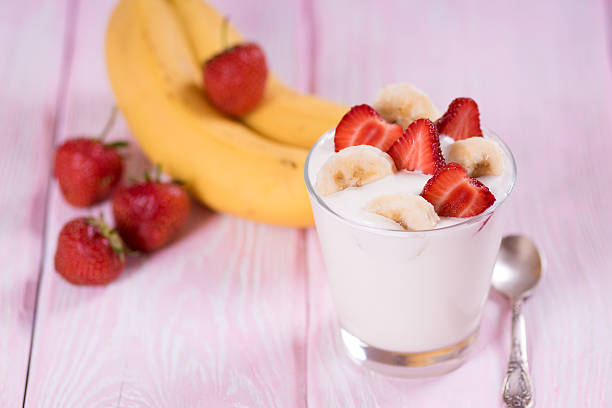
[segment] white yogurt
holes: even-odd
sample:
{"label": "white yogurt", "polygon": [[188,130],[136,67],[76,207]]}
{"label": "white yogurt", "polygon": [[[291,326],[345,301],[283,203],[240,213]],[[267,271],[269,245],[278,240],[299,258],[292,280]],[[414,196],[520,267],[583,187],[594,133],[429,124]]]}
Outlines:
{"label": "white yogurt", "polygon": [[[348,219],[369,226],[389,229],[402,230],[401,226],[388,218],[366,211],[365,205],[381,195],[397,193],[420,194],[426,182],[432,176],[416,172],[402,170],[379,181],[360,187],[352,187],[321,198],[330,209]],[[486,176],[477,178],[489,188],[497,200],[503,200],[510,191],[514,180],[514,172],[510,157],[505,153],[504,173],[499,176]],[[334,131],[327,133],[317,145],[311,154],[309,164],[308,173],[312,186],[316,185],[317,174],[322,166],[334,153]],[[441,217],[437,228],[443,227],[459,223],[466,220],[462,218]],[[440,140],[442,150],[445,160],[451,144],[455,141],[451,138],[443,135]],[[486,137],[496,141],[495,137]]]}
{"label": "white yogurt", "polygon": [[[442,218],[436,230],[426,231],[405,231],[395,222],[364,210],[365,204],[380,195],[394,193],[420,193],[429,176],[412,172],[402,171],[386,178],[362,187],[352,188],[321,198],[313,191],[318,171],[326,160],[334,153],[333,142],[334,132],[330,131],[319,140],[310,153],[305,173],[318,234],[340,323],[344,329],[370,346],[386,350],[411,353],[430,351],[453,345],[467,338],[477,330],[489,288],[492,270],[501,239],[504,222],[504,214],[500,205],[510,193],[515,179],[515,166],[508,149],[500,142],[506,157],[505,170],[501,176],[480,178],[490,189],[496,198],[496,203],[484,213],[470,219]],[[444,153],[453,139],[443,137],[441,141]]]}

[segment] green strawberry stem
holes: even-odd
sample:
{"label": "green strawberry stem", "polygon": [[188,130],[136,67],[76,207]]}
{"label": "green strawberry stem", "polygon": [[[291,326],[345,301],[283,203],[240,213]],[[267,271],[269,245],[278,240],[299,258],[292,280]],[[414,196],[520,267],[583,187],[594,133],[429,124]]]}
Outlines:
{"label": "green strawberry stem", "polygon": [[[147,171],[144,172],[144,180],[147,182],[154,182],[161,183],[161,164],[157,163],[155,166],[153,176]],[[186,185],[185,181],[177,178],[172,178],[170,182],[175,185],[184,186]],[[135,183],[138,181],[133,178],[130,180]]]}
{"label": "green strawberry stem", "polygon": [[114,142],[105,144],[105,146],[115,149],[118,148],[123,148],[128,146],[129,144],[128,142],[124,141],[116,141]]}
{"label": "green strawberry stem", "polygon": [[107,136],[110,131],[113,127],[116,119],[117,113],[117,107],[113,106],[110,116],[107,121],[102,131],[98,137],[98,140],[103,141]]}
{"label": "green strawberry stem", "polygon": [[155,165],[154,173],[152,178],[148,171],[144,171],[144,180],[147,182],[151,182],[151,181],[160,183],[161,179],[161,166],[159,163]]}
{"label": "green strawberry stem", "polygon": [[156,182],[160,182],[161,174],[161,166],[158,162],[155,167],[155,180]]}
{"label": "green strawberry stem", "polygon": [[111,247],[115,254],[119,257],[121,261],[125,261],[125,254],[131,252],[124,243],[119,234],[115,228],[111,229],[105,221],[102,211],[98,218],[90,217],[87,218],[87,222],[88,224],[97,228],[98,232],[108,240]]}

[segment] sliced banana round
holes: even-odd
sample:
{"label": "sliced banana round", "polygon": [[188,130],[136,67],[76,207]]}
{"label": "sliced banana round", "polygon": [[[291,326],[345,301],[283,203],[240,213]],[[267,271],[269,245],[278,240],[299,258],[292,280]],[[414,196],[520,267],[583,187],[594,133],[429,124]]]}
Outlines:
{"label": "sliced banana round", "polygon": [[394,173],[396,169],[393,159],[386,153],[375,147],[367,145],[359,145],[346,148],[335,154],[327,160],[321,168],[317,176],[316,190],[319,195],[324,196],[343,190],[349,187],[357,187],[365,185],[381,179]]}
{"label": "sliced banana round", "polygon": [[409,83],[398,83],[385,86],[378,93],[373,103],[373,107],[383,118],[389,122],[398,124],[405,129],[415,120],[423,118],[434,121],[441,116],[440,112],[429,97],[424,93]]}
{"label": "sliced banana round", "polygon": [[447,162],[455,162],[463,166],[467,171],[469,176],[476,177],[491,175],[498,176],[502,174],[504,169],[504,154],[502,150],[496,142],[482,137],[472,137],[452,143],[449,148],[447,158]]}
{"label": "sliced banana round", "polygon": [[405,194],[390,194],[381,196],[367,204],[366,210],[372,212],[390,219],[401,225],[404,230],[426,230],[435,228],[440,219],[435,210],[432,204],[419,195]]}

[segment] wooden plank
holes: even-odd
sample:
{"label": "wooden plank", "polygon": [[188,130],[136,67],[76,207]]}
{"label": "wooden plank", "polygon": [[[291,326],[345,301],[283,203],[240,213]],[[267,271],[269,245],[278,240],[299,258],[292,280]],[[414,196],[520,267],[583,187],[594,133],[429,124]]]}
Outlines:
{"label": "wooden plank", "polygon": [[4,264],[0,288],[0,407],[16,407],[22,404],[27,368],[35,300],[41,260],[42,236],[55,123],[58,113],[56,103],[59,93],[66,22],[66,4],[43,0],[18,2],[1,2],[0,7],[0,76],[2,83],[0,90],[0,121],[2,128],[0,159],[0,256]]}
{"label": "wooden plank", "polygon": [[[610,74],[604,2],[491,2],[475,0],[471,2],[427,4],[414,1],[354,6],[353,2],[315,2],[313,32],[317,35],[315,89],[324,96],[352,105],[371,100],[379,86],[396,81],[410,81],[430,94],[443,110],[455,96],[472,96],[480,103],[482,122],[496,131],[507,141],[517,157],[520,177],[509,208],[511,215],[507,230],[533,236],[547,256],[548,267],[536,295],[525,308],[538,406],[581,406],[596,407],[612,405],[612,350],[610,346],[612,314],[612,255],[608,249],[612,236],[612,214],[608,209],[612,164],[608,158],[612,149],[612,78]],[[507,358],[509,337],[509,308],[498,295],[492,294],[486,308],[477,350],[469,362],[457,371],[441,378],[421,381],[399,381],[372,374],[354,366],[341,355],[334,334],[333,313],[315,236],[308,236],[310,311],[308,350],[308,402],[312,407],[437,406],[493,406],[499,403],[499,391]]]}
{"label": "wooden plank", "polygon": [[309,37],[310,23],[307,19],[303,18],[305,2],[296,0],[288,1],[280,1],[270,0],[251,2],[241,2],[237,0],[211,0],[207,3],[212,5],[220,12],[227,16],[243,35],[245,41],[254,41],[261,45],[265,52],[269,67],[281,80],[301,91],[308,91],[310,70]]}
{"label": "wooden plank", "polygon": [[[45,258],[27,399],[27,406],[111,406],[123,407],[146,406],[180,407],[191,406],[249,406],[268,407],[305,406],[305,279],[302,232],[294,229],[272,227],[213,213],[195,204],[188,228],[177,242],[153,255],[131,262],[123,275],[111,285],[99,288],[76,287],[62,280],[52,269],[55,240],[60,228],[69,219],[89,212],[68,207],[53,184],[48,221],[48,247]],[[107,83],[102,48],[106,22],[115,0],[100,2],[81,2],[76,37],[75,57],[66,104],[66,119],[60,126],[61,139],[77,134],[97,132],[108,114],[113,98]],[[244,24],[242,2],[223,2],[222,7],[255,39],[266,39],[269,26],[260,20]],[[283,57],[280,48],[270,54],[271,65],[287,79],[295,78],[296,59]],[[136,147],[129,154],[127,176],[138,176],[146,161]],[[277,22],[286,37],[275,43],[276,48],[293,38],[294,20]],[[110,139],[129,139],[129,132],[121,119]],[[94,213],[103,210],[111,220],[107,202],[90,210]],[[280,8],[289,12],[293,6],[287,2]]]}

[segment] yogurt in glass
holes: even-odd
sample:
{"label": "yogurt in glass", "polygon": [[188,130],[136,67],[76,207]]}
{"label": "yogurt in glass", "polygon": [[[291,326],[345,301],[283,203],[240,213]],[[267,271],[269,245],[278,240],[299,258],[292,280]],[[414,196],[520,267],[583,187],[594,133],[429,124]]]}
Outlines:
{"label": "yogurt in glass", "polygon": [[[496,141],[504,152],[504,172],[499,176],[478,177],[496,197],[495,203],[481,214],[470,218],[441,217],[435,229],[410,232],[388,218],[369,212],[365,208],[368,202],[384,194],[402,193],[419,194],[430,176],[415,172],[399,171],[381,180],[359,187],[351,187],[327,196],[320,196],[315,190],[318,171],[334,152],[334,129],[322,136],[309,152],[305,167],[305,180],[310,197],[316,226],[339,322],[342,341],[350,357],[363,365],[390,375],[405,376],[437,375],[458,367],[464,360],[476,336],[489,288],[493,267],[501,241],[505,218],[504,203],[512,191],[516,177],[516,166],[511,152],[503,142],[491,132],[485,132],[485,137]],[[453,139],[441,135],[441,147],[445,156]]]}

